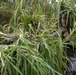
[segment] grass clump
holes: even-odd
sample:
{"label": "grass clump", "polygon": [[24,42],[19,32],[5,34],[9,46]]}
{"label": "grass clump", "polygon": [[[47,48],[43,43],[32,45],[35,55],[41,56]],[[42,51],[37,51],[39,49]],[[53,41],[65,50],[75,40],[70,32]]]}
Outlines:
{"label": "grass clump", "polygon": [[[35,0],[27,1],[23,0],[19,1],[20,0],[15,0],[14,4],[14,8],[12,10],[13,12],[10,11],[0,7],[1,9],[2,20],[0,20],[1,21],[0,25],[3,32],[7,34],[8,35],[4,38],[8,37],[7,38],[13,35],[15,35],[17,37],[13,43],[7,45],[6,43],[5,45],[0,41],[1,46],[0,51],[0,60],[1,58],[0,64],[1,70],[1,75],[62,75],[64,74],[67,67],[66,62],[67,64],[67,58],[64,49],[66,42],[67,41],[71,38],[75,38],[75,34],[72,34],[76,31],[75,26],[72,30],[70,34],[66,39],[62,40],[61,34],[61,30],[57,28],[58,22],[59,22],[58,17],[59,17],[58,15],[62,12],[58,12],[60,11],[58,4],[62,2],[52,2],[52,4],[49,4],[47,0],[42,1],[38,0],[37,0],[37,4]],[[72,15],[76,17],[75,12],[76,11],[72,10]],[[57,38],[53,37],[53,33],[57,33]],[[70,11],[71,9],[67,4],[66,7],[68,7],[68,11]],[[74,27],[75,25],[75,19],[73,19],[74,21]],[[5,21],[7,21],[7,23],[1,23]],[[9,6],[8,8],[10,9]]]}

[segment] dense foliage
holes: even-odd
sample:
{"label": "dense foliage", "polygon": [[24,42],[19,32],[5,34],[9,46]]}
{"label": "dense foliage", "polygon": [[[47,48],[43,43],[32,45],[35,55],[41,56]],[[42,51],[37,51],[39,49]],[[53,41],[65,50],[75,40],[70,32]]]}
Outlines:
{"label": "dense foliage", "polygon": [[[75,39],[76,37],[75,30],[76,32],[76,20],[75,22],[76,16],[76,7],[74,6],[75,2],[74,0],[69,0],[69,3],[68,0],[64,1],[63,2],[68,14],[69,14],[69,11],[71,11],[70,21],[73,22],[72,24],[73,27],[71,31],[70,29],[70,35],[66,38],[63,41],[61,35],[61,31],[58,27],[59,23],[59,14],[61,13],[60,10],[60,6],[62,2],[57,2],[54,0],[52,0],[51,4],[48,2],[51,0],[16,0],[13,2],[9,2],[1,1],[0,4],[0,31],[6,34],[0,34],[0,71],[1,71],[0,74],[3,75],[63,75],[67,69],[68,68],[66,63],[69,61],[64,50],[64,47],[66,47],[66,41],[68,41],[71,39]],[[11,35],[13,38],[13,40],[15,35],[17,37],[14,42],[13,42],[10,44],[8,44],[4,42],[2,42],[2,39],[10,37]],[[58,37],[53,37],[53,33],[57,33],[58,35]],[[74,46],[75,46],[75,44],[74,42],[70,42],[68,43]],[[71,19],[72,18],[74,19]]]}

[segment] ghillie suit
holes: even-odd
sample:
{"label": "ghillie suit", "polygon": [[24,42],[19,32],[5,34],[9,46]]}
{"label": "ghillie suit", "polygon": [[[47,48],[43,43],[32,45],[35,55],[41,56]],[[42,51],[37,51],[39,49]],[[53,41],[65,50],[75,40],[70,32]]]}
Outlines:
{"label": "ghillie suit", "polygon": [[0,7],[0,24],[3,24],[1,25],[9,23],[10,19],[11,19],[13,14],[12,10],[8,10]]}
{"label": "ghillie suit", "polygon": [[[65,7],[64,3],[61,3],[60,9],[62,9],[60,10],[60,15],[59,15],[59,26],[62,32],[62,38],[63,40],[66,38],[70,35],[70,32],[72,29],[74,24],[74,18],[72,16],[73,15],[72,11],[69,8]],[[70,62],[67,62],[68,69],[66,73],[66,75],[76,75],[76,48],[71,45],[68,44],[66,45],[67,47],[63,49],[65,50],[65,52],[69,60],[71,61],[71,63]],[[76,39],[72,39],[72,40],[71,39],[69,41],[67,41],[67,43],[70,43],[70,42],[76,43],[75,41],[76,41]],[[74,42],[73,41],[74,41]],[[72,63],[72,64],[71,63]]]}
{"label": "ghillie suit", "polygon": [[9,23],[11,18],[12,18],[13,14],[14,3],[13,0],[0,0],[0,24],[4,25],[5,24]]}

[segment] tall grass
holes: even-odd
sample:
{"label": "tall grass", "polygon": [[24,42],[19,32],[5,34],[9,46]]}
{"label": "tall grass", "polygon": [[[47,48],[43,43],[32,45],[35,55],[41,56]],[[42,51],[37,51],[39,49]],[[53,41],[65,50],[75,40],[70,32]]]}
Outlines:
{"label": "tall grass", "polygon": [[[9,23],[2,28],[3,32],[4,32],[9,35],[14,34],[12,35],[17,35],[18,39],[13,43],[9,45],[2,45],[2,43],[1,42],[0,55],[0,60],[1,58],[0,64],[1,70],[1,75],[63,75],[67,67],[66,62],[67,58],[64,49],[66,43],[67,45],[66,41],[67,41],[71,38],[75,39],[75,35],[74,33],[76,29],[75,27],[76,23],[74,19],[74,27],[71,31],[69,36],[66,39],[62,40],[61,34],[61,30],[56,28],[58,27],[56,25],[58,22],[58,14],[61,12],[57,12],[60,10],[59,9],[57,6],[60,4],[56,2],[51,4],[50,4],[45,0],[44,1],[38,0],[36,4],[36,1],[34,0],[25,1],[23,0],[15,0],[13,12],[13,15]],[[72,15],[75,20],[76,13],[72,6],[72,4],[69,5],[71,6],[67,5],[65,6],[68,7],[68,11],[71,10],[73,14]],[[52,35],[53,33],[57,33],[58,34],[58,38],[53,37]],[[12,33],[10,34],[11,29],[12,29]]]}

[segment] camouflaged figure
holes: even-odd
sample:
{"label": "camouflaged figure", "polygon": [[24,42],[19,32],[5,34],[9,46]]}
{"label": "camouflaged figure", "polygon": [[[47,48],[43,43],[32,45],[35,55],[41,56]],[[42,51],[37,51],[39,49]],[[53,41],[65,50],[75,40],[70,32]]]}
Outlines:
{"label": "camouflaged figure", "polygon": [[[67,57],[70,59],[71,63],[70,63],[68,61],[67,66],[68,66],[68,70],[67,72],[66,75],[76,75],[76,48],[71,45],[67,45],[67,48],[65,48],[66,53]],[[63,13],[63,15],[61,15],[61,25],[60,28],[62,32],[62,39],[64,39],[70,35],[70,29],[72,29],[72,27],[70,27],[70,23],[69,22],[71,21],[69,20],[69,16],[67,20],[67,13],[65,12]],[[72,43],[76,43],[76,39],[70,39],[70,41],[68,41],[69,44],[71,41]],[[71,64],[72,63],[72,64]]]}

